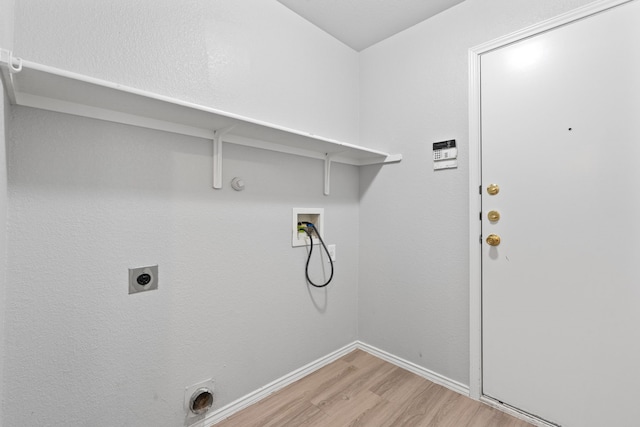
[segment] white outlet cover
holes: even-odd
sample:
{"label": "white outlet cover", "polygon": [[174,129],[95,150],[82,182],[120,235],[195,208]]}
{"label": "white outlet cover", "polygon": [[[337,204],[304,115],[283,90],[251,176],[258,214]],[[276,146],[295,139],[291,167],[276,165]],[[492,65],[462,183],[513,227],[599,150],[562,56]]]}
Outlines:
{"label": "white outlet cover", "polygon": [[330,244],[332,245],[327,245],[327,249],[332,262],[336,262],[336,245],[334,244]]}

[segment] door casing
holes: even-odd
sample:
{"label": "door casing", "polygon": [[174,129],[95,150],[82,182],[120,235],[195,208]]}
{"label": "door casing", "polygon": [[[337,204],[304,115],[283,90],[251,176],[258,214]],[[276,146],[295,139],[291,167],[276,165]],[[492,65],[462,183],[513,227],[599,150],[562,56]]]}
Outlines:
{"label": "door casing", "polygon": [[470,397],[488,404],[539,426],[552,426],[544,421],[534,418],[511,407],[484,396],[482,392],[482,281],[482,230],[479,215],[482,210],[480,189],[482,184],[481,179],[481,150],[482,146],[481,129],[480,84],[481,80],[481,59],[482,55],[516,42],[554,29],[609,9],[636,0],[600,0],[527,28],[469,49],[469,208],[469,237],[470,331],[470,364],[469,391]]}

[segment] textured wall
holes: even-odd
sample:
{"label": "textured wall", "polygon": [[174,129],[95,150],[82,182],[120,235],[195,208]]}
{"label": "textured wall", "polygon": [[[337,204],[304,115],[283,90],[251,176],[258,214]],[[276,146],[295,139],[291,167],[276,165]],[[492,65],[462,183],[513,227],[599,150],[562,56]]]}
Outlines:
{"label": "textured wall", "polygon": [[13,49],[14,22],[14,16],[15,0],[0,0],[0,47],[4,49]]}
{"label": "textured wall", "polygon": [[[8,115],[9,107],[6,98],[2,81],[0,83],[0,90],[3,92],[0,100],[0,427],[3,427],[2,404],[4,393],[4,360],[5,338],[5,321],[6,307],[5,309],[6,275],[7,237],[6,235],[7,193],[6,145],[6,130],[8,123]],[[7,49],[12,49],[13,45],[13,31],[14,27],[13,23],[14,9],[15,4],[14,0],[0,0],[0,48]]]}
{"label": "textured wall", "polygon": [[[464,384],[469,382],[468,200],[468,48],[528,26],[585,4],[587,0],[546,1],[510,0],[467,0],[454,8],[361,52],[361,139],[374,145],[385,142],[389,151],[403,153],[404,159],[400,164],[380,168],[372,166],[361,169],[359,328],[360,339]],[[431,143],[455,138],[459,145],[459,168],[454,170],[433,171]]]}
{"label": "textured wall", "polygon": [[[331,197],[322,197],[322,163],[243,147],[225,147],[225,184],[236,174],[245,177],[248,186],[244,193],[211,190],[211,146],[202,140],[22,108],[12,108],[9,151],[9,256],[6,301],[5,389],[9,389],[2,419],[7,426],[47,423],[52,426],[176,426],[182,423],[182,388],[213,375],[218,388],[217,407],[357,338],[461,382],[468,383],[467,48],[579,6],[588,1],[470,0],[365,51],[359,56],[276,3],[259,0],[97,2],[18,0],[15,42],[17,56],[335,138],[356,141],[360,132],[364,144],[405,154],[402,164],[360,169],[334,164]],[[302,282],[303,250],[289,248],[290,209],[295,206],[324,206],[328,241],[338,244],[337,280],[327,292],[309,292]],[[160,290],[133,296],[126,295],[127,267],[160,263]],[[431,142],[455,137],[460,145],[460,168],[436,173],[432,171]],[[33,390],[41,392],[41,401],[30,405]]]}
{"label": "textured wall", "polygon": [[[212,190],[212,145],[204,140],[36,110],[12,107],[8,156],[9,188],[9,251],[4,385],[9,392],[3,405],[5,425],[173,427],[184,424],[183,388],[214,376],[217,389],[215,407],[222,406],[350,342],[357,338],[358,206],[359,191],[357,167],[333,164],[331,197],[322,196],[323,165],[320,161],[232,145],[224,146],[224,190]],[[25,0],[17,2],[16,53],[25,58],[326,135],[352,140],[357,137],[357,55],[278,3],[250,0],[169,2],[165,1],[48,2]],[[305,248],[291,248],[291,209],[295,207],[325,207],[326,242],[338,244],[335,281],[325,290],[309,290],[304,279]],[[128,296],[127,268],[158,263],[160,290]],[[235,193],[228,184],[233,176],[244,177],[247,189]],[[311,272],[318,277],[318,264]]]}
{"label": "textured wall", "polygon": [[[211,189],[211,145],[201,140],[23,108],[14,108],[9,151],[9,257],[7,301],[6,389],[5,422],[9,425],[31,425],[46,420],[50,426],[180,426],[184,387],[214,376],[218,390],[215,406],[220,406],[356,339],[357,251],[358,185],[357,169],[335,164],[331,199],[322,197],[322,166],[321,162],[236,146],[225,147],[225,184],[237,175],[246,179],[247,190],[235,193],[229,186],[219,191]],[[326,241],[337,244],[340,254],[335,280],[326,291],[308,290],[304,278],[305,249],[290,247],[291,207],[325,207]],[[127,268],[159,263],[160,290],[129,296],[127,292]],[[42,394],[33,405],[30,399],[34,390]]]}
{"label": "textured wall", "polygon": [[0,82],[0,90],[2,90],[2,99],[0,99],[0,427],[4,425],[2,419],[2,403],[4,395],[4,380],[5,338],[6,294],[6,270],[7,248],[7,237],[6,233],[7,229],[7,185],[6,150],[6,124],[9,122],[7,117],[9,107],[4,94],[3,83]]}
{"label": "textured wall", "polygon": [[38,62],[236,113],[293,128],[346,141],[357,141],[358,79],[357,54],[277,2],[254,0],[186,0],[149,0],[65,1],[19,0],[16,7],[16,22],[15,45],[16,55]]}

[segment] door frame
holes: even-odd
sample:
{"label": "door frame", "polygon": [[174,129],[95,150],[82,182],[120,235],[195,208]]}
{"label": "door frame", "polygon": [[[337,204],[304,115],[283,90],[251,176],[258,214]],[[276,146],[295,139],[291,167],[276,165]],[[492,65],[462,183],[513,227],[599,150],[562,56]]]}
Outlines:
{"label": "door frame", "polygon": [[481,99],[480,94],[481,56],[494,50],[577,21],[604,11],[636,0],[599,0],[569,12],[521,30],[471,48],[468,53],[469,75],[469,265],[470,305],[470,352],[469,393],[470,397],[484,402],[540,426],[550,426],[541,420],[534,419],[512,407],[500,403],[483,395],[482,390],[482,229],[479,214],[482,210],[481,199],[481,150],[482,146],[481,133]]}

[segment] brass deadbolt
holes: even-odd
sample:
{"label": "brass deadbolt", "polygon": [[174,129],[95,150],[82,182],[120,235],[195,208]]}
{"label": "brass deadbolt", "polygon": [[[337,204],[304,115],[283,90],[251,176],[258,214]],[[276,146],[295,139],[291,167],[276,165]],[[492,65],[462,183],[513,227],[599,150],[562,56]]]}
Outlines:
{"label": "brass deadbolt", "polygon": [[490,234],[486,239],[487,244],[488,244],[491,246],[497,246],[500,244],[501,240],[500,236],[499,236],[495,234]]}
{"label": "brass deadbolt", "polygon": [[487,193],[490,195],[495,195],[499,193],[500,189],[498,185],[496,184],[490,184],[487,188]]}
{"label": "brass deadbolt", "polygon": [[490,222],[496,222],[500,220],[500,213],[497,211],[493,210],[489,212],[488,212],[487,216]]}

